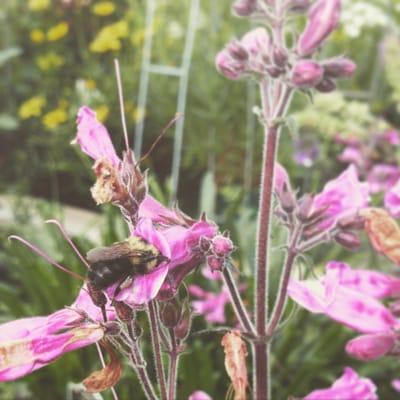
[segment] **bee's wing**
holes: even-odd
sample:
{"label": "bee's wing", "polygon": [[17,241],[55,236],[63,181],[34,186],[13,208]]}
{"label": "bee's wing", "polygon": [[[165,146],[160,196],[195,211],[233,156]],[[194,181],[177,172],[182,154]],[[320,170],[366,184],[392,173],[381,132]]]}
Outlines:
{"label": "bee's wing", "polygon": [[142,256],[146,253],[141,250],[134,249],[125,242],[119,242],[110,246],[100,247],[95,248],[90,250],[87,254],[87,260],[92,263],[103,261],[110,261],[126,257],[138,256]]}

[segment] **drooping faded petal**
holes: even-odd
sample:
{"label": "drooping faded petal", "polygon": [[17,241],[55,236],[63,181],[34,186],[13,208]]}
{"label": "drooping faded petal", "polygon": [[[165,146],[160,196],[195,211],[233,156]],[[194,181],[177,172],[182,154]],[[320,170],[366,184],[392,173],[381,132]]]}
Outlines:
{"label": "drooping faded petal", "polygon": [[326,218],[320,225],[320,229],[327,229],[333,226],[337,219],[355,214],[361,209],[367,207],[369,200],[369,192],[368,183],[361,183],[358,178],[358,174],[354,165],[350,165],[346,170],[335,179],[328,182],[324,187],[323,191],[315,196],[313,206],[315,210],[327,207],[325,212]]}
{"label": "drooping faded petal", "polygon": [[394,333],[389,331],[390,332],[373,334],[361,335],[349,341],[346,345],[346,352],[355,358],[359,359],[363,361],[369,361],[374,360],[383,356],[387,354],[394,346],[396,341],[396,337]]}
{"label": "drooping faded petal", "polygon": [[375,298],[379,299],[387,297],[393,297],[400,294],[400,279],[396,278],[384,273],[378,271],[362,269],[354,269],[344,262],[332,261],[326,265],[326,269],[331,274],[336,275],[338,280],[341,285]]}
{"label": "drooping faded petal", "polygon": [[299,281],[292,279],[289,284],[288,291],[289,296],[301,306],[313,313],[324,314],[330,318],[351,328],[362,333],[375,333],[384,332],[392,329],[397,325],[397,321],[393,314],[385,307],[375,299],[363,293],[348,288],[339,284],[336,277],[327,274],[321,282],[315,281]]}
{"label": "drooping faded petal", "polygon": [[114,167],[118,166],[120,162],[107,130],[98,120],[94,111],[86,106],[84,106],[79,109],[77,119],[78,130],[75,141],[85,153],[95,160],[105,158],[112,163]]}
{"label": "drooping faded petal", "polygon": [[337,380],[334,383],[330,388],[316,390],[307,395],[303,400],[342,400],[346,399],[357,400],[378,400],[377,391],[377,387],[370,379],[359,377],[357,372],[348,367],[344,369],[344,374]]}
{"label": "drooping faded petal", "polygon": [[237,400],[246,400],[246,393],[248,382],[246,361],[247,353],[247,347],[241,336],[239,331],[232,331],[225,334],[222,339],[221,343],[224,348],[225,356],[225,368],[230,378],[235,392],[234,399]]}

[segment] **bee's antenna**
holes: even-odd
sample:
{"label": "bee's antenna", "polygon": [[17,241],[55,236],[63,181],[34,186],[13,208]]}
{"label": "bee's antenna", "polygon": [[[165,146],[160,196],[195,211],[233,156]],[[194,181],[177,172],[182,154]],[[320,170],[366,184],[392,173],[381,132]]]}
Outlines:
{"label": "bee's antenna", "polygon": [[123,94],[122,81],[120,72],[120,68],[118,59],[114,59],[115,71],[117,83],[119,100],[120,106],[121,118],[123,129],[124,138],[125,142],[126,150],[128,153],[130,149],[128,135],[125,116],[124,101]]}
{"label": "bee's antenna", "polygon": [[176,123],[177,120],[181,118],[183,114],[181,113],[176,113],[175,117],[169,121],[155,141],[153,143],[150,148],[145,155],[141,157],[139,161],[135,164],[135,168],[136,167],[145,159],[149,156],[156,146],[161,139],[166,133],[172,125]]}
{"label": "bee's antenna", "polygon": [[42,257],[43,258],[52,265],[57,268],[63,271],[76,279],[85,281],[85,278],[61,265],[54,260],[48,255],[40,249],[31,243],[24,239],[20,237],[15,235],[8,236],[8,240],[16,240],[22,243],[23,244],[35,253]]}
{"label": "bee's antenna", "polygon": [[90,270],[91,268],[89,264],[85,258],[83,256],[71,239],[63,226],[60,222],[54,219],[51,219],[44,222],[49,223],[56,225],[65,239],[70,245],[71,247],[86,267]]}

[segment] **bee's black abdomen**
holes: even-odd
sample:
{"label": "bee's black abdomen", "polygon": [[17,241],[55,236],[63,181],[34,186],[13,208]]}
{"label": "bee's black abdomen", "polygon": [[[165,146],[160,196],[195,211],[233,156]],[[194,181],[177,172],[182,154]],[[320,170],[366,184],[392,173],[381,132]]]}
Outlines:
{"label": "bee's black abdomen", "polygon": [[119,280],[130,274],[132,272],[132,268],[129,262],[125,262],[120,259],[118,263],[102,262],[96,262],[91,265],[92,269],[88,273],[88,279],[94,287],[100,290],[103,290],[110,286]]}

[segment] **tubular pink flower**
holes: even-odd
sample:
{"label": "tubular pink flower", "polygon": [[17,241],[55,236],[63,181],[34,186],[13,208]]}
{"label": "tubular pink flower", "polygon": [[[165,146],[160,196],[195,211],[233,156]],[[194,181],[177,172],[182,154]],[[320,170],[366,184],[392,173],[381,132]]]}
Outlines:
{"label": "tubular pink flower", "polygon": [[316,51],[317,48],[321,46],[325,39],[335,30],[339,23],[341,8],[341,0],[317,0],[311,8],[308,14],[308,22],[306,27],[299,39],[297,46],[297,51],[301,57],[309,56]]}
{"label": "tubular pink flower", "polygon": [[288,293],[291,298],[301,306],[313,313],[324,314],[330,318],[361,333],[380,333],[389,331],[398,326],[398,321],[390,311],[377,300],[366,294],[349,288],[340,284],[337,275],[328,270],[325,276],[319,281],[299,281],[292,279],[289,284]]}
{"label": "tubular pink flower", "polygon": [[330,261],[326,266],[326,270],[329,271],[329,274],[336,277],[340,285],[367,295],[377,299],[381,299],[387,297],[396,297],[400,295],[400,279],[396,278],[384,273],[372,270],[362,269],[354,269],[344,262]]}
{"label": "tubular pink flower", "polygon": [[324,70],[320,64],[315,61],[311,60],[299,60],[294,66],[292,71],[291,82],[295,87],[300,88],[310,88],[314,87],[320,83],[323,78],[324,74]]}
{"label": "tubular pink flower", "polygon": [[357,400],[378,400],[376,385],[369,379],[360,377],[352,368],[346,367],[343,374],[338,380],[336,380],[330,388],[316,390],[307,395],[303,400],[342,400],[346,399]]}
{"label": "tubular pink flower", "polygon": [[391,187],[389,191],[385,194],[384,200],[384,204],[385,208],[389,211],[391,215],[397,218],[400,217],[400,178],[395,185]]}
{"label": "tubular pink flower", "polygon": [[196,285],[189,285],[189,293],[199,299],[191,303],[195,312],[204,316],[205,320],[211,323],[221,323],[221,324],[226,322],[225,311],[225,306],[229,301],[229,293],[224,289],[217,293],[210,292],[203,290],[200,286]]}
{"label": "tubular pink flower", "polygon": [[321,229],[327,229],[333,226],[337,219],[355,214],[361,209],[368,206],[369,198],[369,188],[368,183],[361,183],[358,178],[358,174],[354,165],[350,165],[346,170],[335,179],[328,182],[324,187],[323,191],[315,196],[313,206],[314,210],[327,207],[325,212],[326,218],[320,225]]}
{"label": "tubular pink flower", "polygon": [[346,345],[346,352],[355,358],[364,361],[369,361],[377,359],[387,354],[394,347],[396,340],[396,336],[393,332],[389,332],[385,333],[369,334],[365,335],[361,335],[349,341]]}
{"label": "tubular pink flower", "polygon": [[[49,364],[65,353],[97,342],[104,337],[104,327],[97,323],[86,320],[86,316],[96,320],[99,319],[99,309],[92,304],[86,291],[82,289],[77,299],[70,308],[60,310],[46,317],[35,317],[16,320],[0,325],[0,381],[7,381],[17,379]],[[109,313],[109,317],[113,318],[113,313]]]}
{"label": "tubular pink flower", "polygon": [[78,131],[74,143],[77,143],[85,153],[95,160],[98,160],[104,158],[110,161],[114,167],[117,167],[121,161],[117,155],[107,130],[96,118],[96,114],[93,110],[86,106],[82,106],[78,112],[77,121]]}

